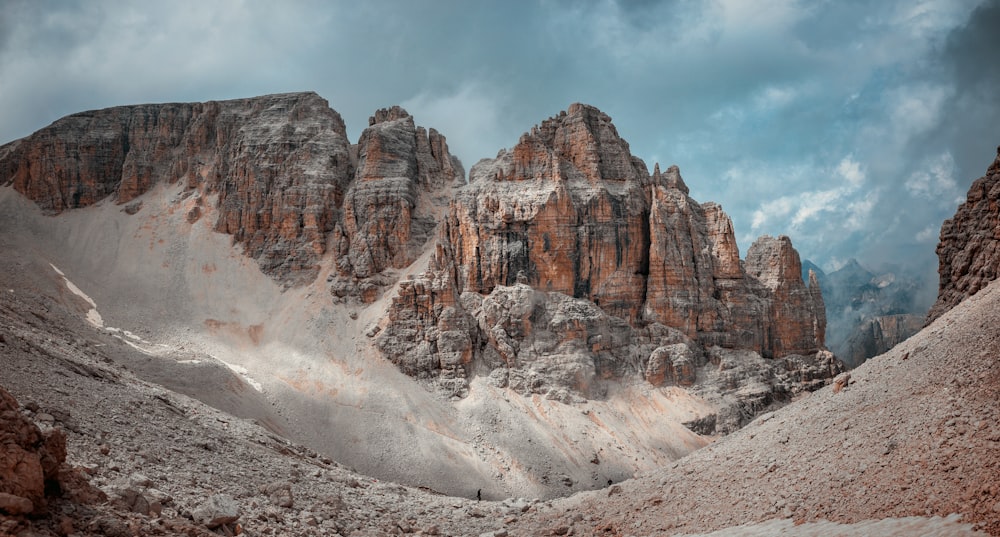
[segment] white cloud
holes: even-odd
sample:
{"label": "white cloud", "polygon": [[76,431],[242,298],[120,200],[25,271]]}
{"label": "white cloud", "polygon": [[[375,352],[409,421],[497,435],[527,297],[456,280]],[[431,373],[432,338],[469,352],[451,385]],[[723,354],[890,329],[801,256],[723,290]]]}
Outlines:
{"label": "white cloud", "polygon": [[917,135],[921,134],[938,125],[945,102],[954,92],[954,88],[950,86],[926,84],[920,84],[900,87],[888,94],[888,100],[892,107],[889,118],[898,139],[907,140]]}
{"label": "white cloud", "polygon": [[905,188],[911,195],[928,199],[944,198],[946,201],[955,198],[958,188],[957,182],[954,177],[956,172],[956,166],[951,153],[946,151],[934,157],[925,159],[918,170],[912,173],[905,183]]}
{"label": "white cloud", "polygon": [[798,228],[807,221],[816,217],[822,213],[835,211],[840,205],[840,203],[848,193],[845,189],[841,188],[828,190],[807,192],[797,196],[797,204],[798,208],[794,216],[791,220],[791,226],[793,229]]}
{"label": "white cloud", "polygon": [[498,150],[516,142],[516,137],[506,135],[502,126],[502,112],[506,100],[482,84],[475,82],[465,82],[450,94],[434,95],[424,92],[403,101],[401,105],[413,115],[418,125],[432,126],[447,138],[450,152],[460,158],[467,172],[479,159],[495,157]]}
{"label": "white cloud", "polygon": [[786,218],[790,215],[797,205],[798,197],[789,196],[785,196],[780,198],[763,203],[753,214],[751,228],[755,231],[759,230],[767,223],[771,221]]}
{"label": "white cloud", "polygon": [[872,189],[866,193],[862,198],[855,200],[847,204],[844,219],[844,228],[848,231],[859,231],[867,228],[870,224],[869,220],[870,216],[880,197],[880,189]]}
{"label": "white cloud", "polygon": [[843,158],[837,166],[836,170],[838,174],[848,182],[851,187],[855,188],[859,187],[865,180],[865,173],[860,163],[854,159],[854,155],[848,155]]}
{"label": "white cloud", "polygon": [[[751,228],[755,231],[768,227],[790,228],[794,230],[801,229],[808,223],[823,218],[829,218],[850,230],[861,229],[878,199],[878,191],[874,189],[868,190],[864,196],[859,196],[866,177],[862,164],[854,159],[854,155],[846,155],[832,169],[820,170],[810,170],[818,175],[840,180],[825,181],[821,184],[835,184],[834,188],[807,190],[795,194],[787,195],[763,203],[752,214]],[[803,176],[808,174],[800,170],[797,175]],[[831,227],[831,223],[825,223],[823,227]]]}
{"label": "white cloud", "polygon": [[753,97],[754,106],[758,111],[767,112],[782,108],[792,103],[798,96],[798,91],[794,88],[786,86],[772,86],[765,87]]}
{"label": "white cloud", "polygon": [[720,22],[726,34],[739,36],[748,35],[758,36],[762,34],[781,32],[785,31],[804,17],[807,13],[807,8],[798,0],[776,0],[768,3],[766,9],[754,2],[748,2],[744,0],[720,0],[714,4],[715,10],[714,14]]}
{"label": "white cloud", "polygon": [[919,0],[898,4],[892,20],[892,24],[903,29],[916,41],[932,42],[943,38],[953,28],[964,21],[967,17],[969,12],[978,4],[978,0]]}
{"label": "white cloud", "polygon": [[915,235],[915,241],[923,243],[935,243],[938,238],[938,230],[931,226],[927,226]]}

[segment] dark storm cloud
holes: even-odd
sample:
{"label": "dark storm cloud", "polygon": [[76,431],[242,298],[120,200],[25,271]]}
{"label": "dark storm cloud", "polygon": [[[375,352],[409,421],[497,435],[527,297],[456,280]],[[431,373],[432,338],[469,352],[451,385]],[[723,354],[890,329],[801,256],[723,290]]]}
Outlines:
{"label": "dark storm cloud", "polygon": [[344,116],[351,138],[357,138],[374,109],[402,103],[420,124],[440,130],[467,167],[515,143],[521,133],[574,102],[588,102],[609,113],[635,153],[651,164],[678,164],[696,200],[720,202],[733,219],[743,252],[758,234],[789,234],[803,255],[830,269],[852,256],[869,263],[906,259],[916,266],[932,267],[937,231],[973,179],[982,174],[1000,140],[997,96],[998,2],[973,0],[816,1],[774,0],[764,3],[735,0],[679,1],[398,2],[249,2],[224,0],[157,3],[115,1],[72,3],[14,1],[0,4],[0,141],[26,135],[63,115],[86,109],[141,102],[223,99],[286,91],[316,90]]}

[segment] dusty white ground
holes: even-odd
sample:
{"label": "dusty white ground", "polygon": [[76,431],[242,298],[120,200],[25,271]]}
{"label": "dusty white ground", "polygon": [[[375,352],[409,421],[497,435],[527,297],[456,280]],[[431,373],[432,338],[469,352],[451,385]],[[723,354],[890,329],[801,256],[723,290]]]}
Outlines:
{"label": "dusty white ground", "polygon": [[[383,317],[393,291],[369,307],[332,305],[325,283],[333,261],[328,258],[314,285],[283,291],[223,236],[210,230],[216,216],[210,210],[192,226],[184,218],[196,200],[176,186],[161,185],[141,198],[142,210],[131,216],[110,201],[48,218],[10,188],[0,188],[0,233],[7,239],[9,254],[39,261],[33,269],[61,281],[84,305],[83,316],[137,351],[126,357],[139,375],[239,416],[255,419],[276,431],[365,474],[471,498],[480,489],[486,498],[525,497],[548,498],[605,486],[670,462],[709,442],[680,425],[714,409],[682,390],[623,386],[609,399],[571,406],[537,397],[527,398],[474,381],[467,399],[451,403],[427,391],[373,351],[365,332]],[[422,271],[428,259],[425,255],[399,276]],[[218,390],[221,378],[240,389]],[[237,379],[216,369],[224,363]]]}

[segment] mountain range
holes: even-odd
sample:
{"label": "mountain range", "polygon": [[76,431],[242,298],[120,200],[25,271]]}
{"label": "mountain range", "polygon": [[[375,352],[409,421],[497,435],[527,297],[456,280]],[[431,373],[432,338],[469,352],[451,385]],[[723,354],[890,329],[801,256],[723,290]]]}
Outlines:
{"label": "mountain range", "polygon": [[926,296],[926,290],[935,286],[925,276],[903,267],[886,268],[876,273],[864,267],[855,259],[851,259],[841,267],[829,273],[807,260],[803,262],[803,274],[806,278],[810,270],[815,273],[823,295],[827,318],[826,342],[831,351],[850,368],[856,367],[869,358],[882,354],[920,330],[925,324],[927,312],[933,300]]}
{"label": "mountain range", "polygon": [[[941,233],[941,291],[927,330],[851,374],[827,347],[826,281],[835,307],[862,309],[844,289],[869,287],[860,304],[876,312],[883,341],[904,330],[885,321],[909,291],[909,284],[850,265],[828,276],[803,264],[788,237],[760,237],[741,258],[732,223],[719,205],[693,201],[677,167],[649,167],[633,155],[606,113],[579,103],[531,128],[513,147],[474,164],[467,175],[439,132],[418,126],[400,106],[377,110],[353,145],[339,114],[313,92],[215,102],[126,106],[75,114],[0,149],[0,241],[5,251],[0,344],[5,355],[3,433],[15,439],[2,461],[38,460],[37,471],[8,463],[0,499],[5,533],[315,534],[388,533],[605,534],[703,531],[776,519],[854,523],[875,516],[951,533],[974,534],[968,523],[925,516],[962,513],[985,530],[997,532],[997,457],[972,455],[996,447],[995,360],[990,359],[991,266],[995,266],[996,183],[1000,175],[999,157]],[[983,352],[961,363],[942,356],[975,326],[984,331]],[[934,385],[910,396],[931,406],[917,417],[891,394],[931,378]],[[818,487],[852,496],[860,485],[886,502],[822,502]],[[906,464],[970,479],[973,493],[955,497],[969,482],[897,473]],[[732,508],[709,513],[688,505],[709,490]],[[698,489],[702,473],[724,488]],[[933,446],[917,430],[935,430]]]}

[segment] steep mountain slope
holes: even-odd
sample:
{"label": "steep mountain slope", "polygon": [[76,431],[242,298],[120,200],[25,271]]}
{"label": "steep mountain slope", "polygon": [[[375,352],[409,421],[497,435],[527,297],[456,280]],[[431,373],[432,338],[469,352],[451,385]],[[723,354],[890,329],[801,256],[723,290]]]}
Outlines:
{"label": "steep mountain slope", "polygon": [[[854,524],[870,519],[956,514],[995,535],[1000,535],[1000,374],[1000,286],[994,282],[891,351],[870,360],[851,372],[850,384],[839,391],[829,386],[787,407],[761,417],[743,429],[667,467],[602,491],[584,493],[554,502],[551,509],[534,513],[518,522],[518,528],[526,534],[541,534],[557,528],[572,528],[575,534],[685,534],[780,519],[801,523],[822,520]],[[896,525],[873,534],[927,535],[929,531]],[[753,532],[748,529],[737,535],[770,535],[779,530],[773,523]],[[828,535],[841,535],[844,528],[828,528]],[[785,527],[782,534],[795,535],[794,527]]]}
{"label": "steep mountain slope", "polygon": [[[478,502],[381,481],[359,474],[304,446],[290,442],[273,431],[290,424],[269,403],[258,409],[252,404],[261,396],[243,377],[207,356],[191,351],[184,360],[201,360],[201,364],[187,364],[160,355],[155,366],[178,376],[195,373],[186,386],[203,390],[209,387],[228,398],[226,414],[191,398],[137,378],[147,373],[149,356],[136,350],[145,344],[125,334],[96,330],[80,314],[91,305],[68,286],[61,276],[24,257],[1,256],[0,265],[3,287],[0,297],[0,434],[4,441],[0,456],[0,536],[112,535],[213,536],[242,531],[244,535],[278,535],[311,536],[373,532],[380,535],[418,531],[456,535],[480,533],[504,527],[502,521],[538,501]],[[48,446],[61,446],[65,462],[59,470],[59,488],[44,486],[42,468],[33,482],[31,461],[49,458]],[[29,495],[37,512],[27,517],[15,506],[28,500]],[[38,450],[33,437],[61,438],[63,443],[48,441]],[[29,449],[9,449],[9,440],[18,441]],[[450,464],[457,464],[444,450],[437,453]],[[12,412],[7,390],[18,399]],[[429,457],[422,464],[434,466]]]}

